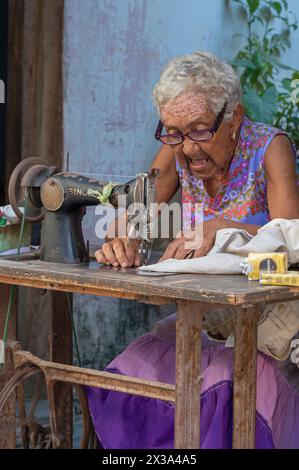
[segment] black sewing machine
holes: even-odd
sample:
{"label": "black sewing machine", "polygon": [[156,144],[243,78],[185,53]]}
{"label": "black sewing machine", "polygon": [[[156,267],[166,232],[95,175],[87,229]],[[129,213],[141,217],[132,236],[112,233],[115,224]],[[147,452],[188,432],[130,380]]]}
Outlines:
{"label": "black sewing machine", "polygon": [[19,207],[24,204],[25,197],[27,198],[25,220],[32,223],[42,221],[41,240],[41,260],[64,263],[80,263],[88,261],[88,254],[82,232],[82,220],[85,213],[85,207],[101,204],[109,204],[116,208],[123,207],[127,208],[131,205],[138,204],[139,211],[138,215],[131,213],[130,220],[131,227],[129,233],[129,239],[137,237],[140,241],[139,251],[144,263],[148,259],[151,247],[154,219],[151,215],[150,205],[156,202],[156,186],[155,182],[158,175],[158,170],[152,170],[151,172],[138,174],[135,179],[123,184],[101,181],[70,172],[59,172],[59,169],[36,157],[32,157],[24,160],[17,165],[11,176],[9,184],[9,201],[17,215],[22,219],[22,212]]}

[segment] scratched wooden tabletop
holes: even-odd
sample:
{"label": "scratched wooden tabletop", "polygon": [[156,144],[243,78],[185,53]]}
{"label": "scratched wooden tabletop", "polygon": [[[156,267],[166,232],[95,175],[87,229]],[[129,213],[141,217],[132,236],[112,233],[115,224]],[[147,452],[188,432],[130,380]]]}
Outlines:
{"label": "scratched wooden tabletop", "polygon": [[100,265],[94,261],[86,264],[74,265],[48,262],[37,260],[26,260],[16,261],[0,258],[0,283],[19,285],[56,290],[141,300],[153,297],[171,301],[181,299],[234,305],[238,304],[292,300],[299,297],[299,287],[262,286],[256,281],[248,281],[246,276],[242,275],[181,274],[175,274],[164,276],[159,275],[149,276],[140,275],[135,268],[116,268]]}

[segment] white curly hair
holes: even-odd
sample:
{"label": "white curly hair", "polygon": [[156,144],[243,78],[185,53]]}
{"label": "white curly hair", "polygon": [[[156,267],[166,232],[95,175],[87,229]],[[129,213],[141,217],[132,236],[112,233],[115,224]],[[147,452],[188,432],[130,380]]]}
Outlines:
{"label": "white curly hair", "polygon": [[194,91],[199,93],[205,96],[211,111],[216,115],[222,108],[226,100],[228,104],[225,115],[225,120],[230,120],[237,104],[241,102],[241,89],[240,80],[230,65],[221,61],[211,53],[199,51],[175,58],[168,63],[163,70],[160,78],[153,91],[153,97],[159,116],[161,106],[174,99],[185,92]]}

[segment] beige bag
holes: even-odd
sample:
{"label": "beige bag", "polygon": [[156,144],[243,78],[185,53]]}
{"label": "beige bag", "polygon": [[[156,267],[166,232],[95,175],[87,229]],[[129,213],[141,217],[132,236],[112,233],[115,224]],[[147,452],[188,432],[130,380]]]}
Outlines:
{"label": "beige bag", "polygon": [[226,341],[227,337],[233,334],[234,330],[235,314],[235,310],[228,306],[211,310],[205,313],[203,320],[203,329],[211,339],[222,342]]}
{"label": "beige bag", "polygon": [[283,360],[287,358],[291,351],[291,344],[292,338],[299,332],[299,300],[271,305],[267,305],[264,310],[258,327],[258,349],[268,355],[278,360]]}

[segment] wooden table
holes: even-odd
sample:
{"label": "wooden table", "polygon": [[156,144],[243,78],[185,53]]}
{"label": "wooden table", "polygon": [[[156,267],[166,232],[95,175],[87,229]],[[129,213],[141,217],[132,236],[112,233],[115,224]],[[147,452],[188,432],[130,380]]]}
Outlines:
{"label": "wooden table", "polygon": [[[176,356],[176,384],[174,388],[169,385],[133,379],[120,378],[111,374],[73,367],[72,372],[81,384],[95,384],[104,388],[126,391],[140,395],[164,398],[175,402],[175,448],[199,448],[200,434],[200,381],[201,325],[203,314],[211,308],[228,305],[235,309],[234,384],[233,413],[233,448],[255,448],[256,378],[256,361],[257,329],[259,314],[259,304],[294,300],[299,297],[299,288],[288,287],[262,286],[240,275],[215,275],[181,274],[165,276],[141,276],[130,270],[101,267],[95,262],[79,266],[50,263],[37,260],[13,261],[0,259],[0,283],[33,287],[58,291],[131,299],[143,302],[156,304],[173,302],[177,303]],[[62,372],[56,364],[55,378],[62,377]],[[41,366],[51,368],[48,363],[41,361]],[[71,331],[65,333],[71,335]]]}

